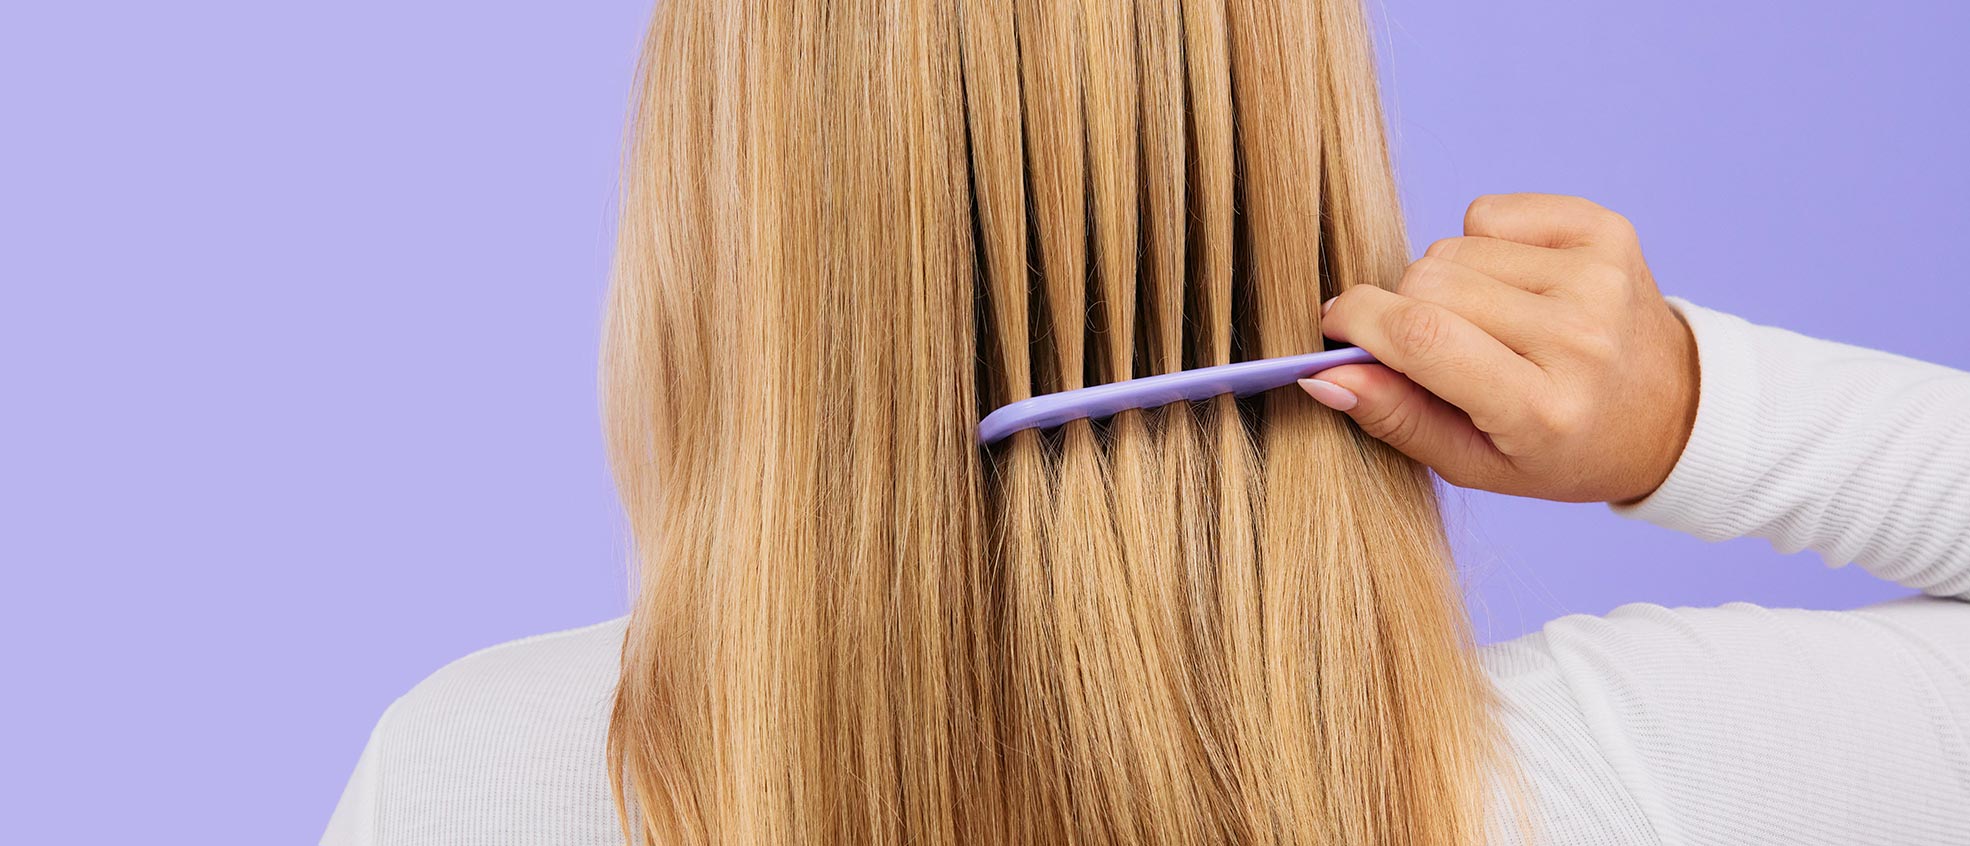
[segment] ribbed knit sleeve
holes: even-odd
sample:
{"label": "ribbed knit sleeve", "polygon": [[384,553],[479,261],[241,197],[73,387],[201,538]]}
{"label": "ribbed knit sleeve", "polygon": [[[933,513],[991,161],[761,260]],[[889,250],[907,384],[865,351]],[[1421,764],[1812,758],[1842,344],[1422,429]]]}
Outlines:
{"label": "ribbed knit sleeve", "polygon": [[1694,332],[1700,363],[1699,405],[1689,443],[1661,488],[1636,503],[1612,506],[1614,512],[1714,541],[1745,536],[1765,537],[1782,553],[1812,548],[1834,567],[1855,562],[1880,577],[1938,596],[1970,598],[1970,373],[1883,352],[1799,335],[1669,298]]}
{"label": "ribbed knit sleeve", "polygon": [[1486,650],[1485,663],[1501,693],[1500,720],[1509,735],[1530,818],[1529,833],[1514,829],[1509,803],[1498,801],[1497,844],[1730,844],[1952,846],[1970,844],[1970,632],[1970,603],[1930,597],[1910,597],[1856,611],[1769,609],[1737,602],[1714,608],[1670,608],[1641,604],[1623,606],[1604,616],[1572,615],[1549,623],[1532,636]]}

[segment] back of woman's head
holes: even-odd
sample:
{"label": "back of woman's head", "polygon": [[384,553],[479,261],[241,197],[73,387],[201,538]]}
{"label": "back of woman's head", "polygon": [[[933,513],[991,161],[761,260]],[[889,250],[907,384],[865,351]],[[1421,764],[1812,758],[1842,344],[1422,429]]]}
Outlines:
{"label": "back of woman's head", "polygon": [[1036,393],[1320,348],[1319,302],[1350,285],[1390,282],[1406,260],[1363,21],[1355,1],[906,0],[822,4],[666,0],[648,36],[626,179],[605,369],[612,456],[639,555],[640,583],[608,745],[628,830],[655,843],[1462,843],[1479,839],[1491,727],[1427,474],[1294,390],[1137,411],[979,446],[974,430],[982,412]]}

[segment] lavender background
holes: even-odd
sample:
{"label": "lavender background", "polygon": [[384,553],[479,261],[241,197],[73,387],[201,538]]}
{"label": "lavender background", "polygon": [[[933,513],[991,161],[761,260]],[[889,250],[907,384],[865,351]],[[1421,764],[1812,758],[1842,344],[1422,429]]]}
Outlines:
{"label": "lavender background", "polygon": [[[7,724],[0,787],[10,842],[313,842],[374,720],[390,701],[447,660],[506,639],[610,618],[625,612],[623,548],[594,413],[593,362],[610,237],[612,179],[633,58],[650,0],[285,3],[214,0],[9,4],[0,14],[0,560]],[[1955,2],[1750,4],[1389,0],[1377,11],[1399,167],[1416,245],[1456,233],[1464,203],[1481,192],[1529,190],[1586,194],[1633,218],[1664,289],[1756,320],[1968,368],[1965,230],[1969,6]],[[1460,494],[1450,504],[1485,638],[1510,638],[1564,613],[1602,613],[1623,602],[1849,607],[1905,592],[1751,540],[1711,545],[1615,517],[1605,509]]]}

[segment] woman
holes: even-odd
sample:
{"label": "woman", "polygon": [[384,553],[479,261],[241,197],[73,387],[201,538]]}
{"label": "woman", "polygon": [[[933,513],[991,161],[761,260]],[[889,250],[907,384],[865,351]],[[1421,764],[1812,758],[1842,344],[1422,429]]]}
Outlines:
{"label": "woman", "polygon": [[[446,667],[384,714],[324,843],[995,843],[1964,842],[1970,787],[1970,605],[1936,598],[1847,612],[1627,607],[1604,618],[1569,617],[1514,643],[1472,649],[1426,466],[1458,485],[1591,502],[1710,538],[1757,534],[1947,597],[1970,596],[1970,375],[1752,325],[1659,294],[1626,221],[1584,200],[1523,194],[1474,202],[1465,231],[1408,265],[1360,10],[1354,2],[931,2],[745,5],[681,0],[661,5],[645,50],[604,365],[613,460],[638,551],[641,590],[629,619],[496,647]],[[980,415],[1031,395],[1321,347],[1325,335],[1378,357],[1245,402],[1222,396],[977,443]]]}

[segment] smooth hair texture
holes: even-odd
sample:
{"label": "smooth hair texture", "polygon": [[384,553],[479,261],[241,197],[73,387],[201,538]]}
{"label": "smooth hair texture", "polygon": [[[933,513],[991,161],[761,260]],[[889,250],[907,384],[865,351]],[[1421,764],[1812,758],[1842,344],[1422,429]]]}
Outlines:
{"label": "smooth hair texture", "polygon": [[623,183],[620,239],[604,349],[605,410],[613,466],[633,534],[639,580],[608,741],[608,762],[630,842],[658,844],[1007,843],[1464,844],[1482,839],[1498,743],[1428,473],[1294,390],[1125,413],[979,447],[973,431],[983,412],[1039,392],[1320,348],[1319,302],[1352,285],[1393,283],[1407,260],[1365,25],[1357,0],[865,0],[833,3],[664,0],[647,37]]}

